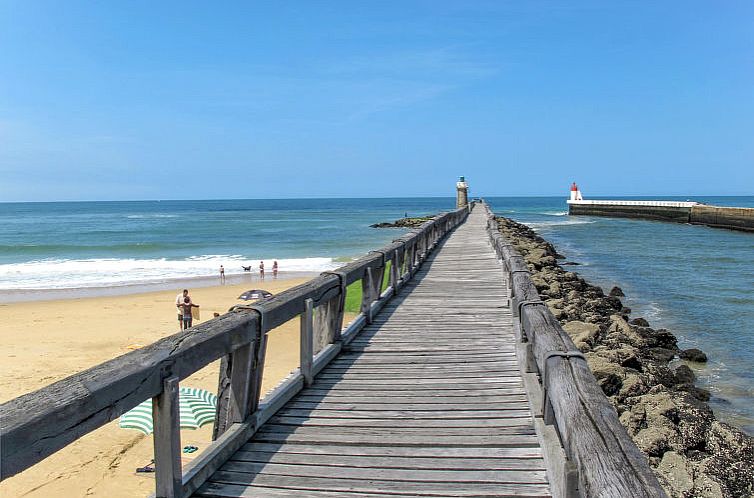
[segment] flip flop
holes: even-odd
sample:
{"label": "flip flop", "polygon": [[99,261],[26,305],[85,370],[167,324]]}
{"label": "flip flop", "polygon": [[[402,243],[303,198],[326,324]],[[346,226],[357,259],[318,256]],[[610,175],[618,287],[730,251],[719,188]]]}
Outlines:
{"label": "flip flop", "polygon": [[198,449],[198,447],[192,445],[188,445],[183,448],[183,453],[192,453],[197,451]]}

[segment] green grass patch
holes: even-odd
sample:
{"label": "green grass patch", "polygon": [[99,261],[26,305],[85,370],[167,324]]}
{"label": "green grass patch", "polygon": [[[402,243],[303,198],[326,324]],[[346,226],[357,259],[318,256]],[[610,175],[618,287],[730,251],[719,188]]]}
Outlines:
{"label": "green grass patch", "polygon": [[[346,312],[351,312],[358,313],[361,311],[362,293],[362,280],[357,280],[348,286],[346,290],[345,309]],[[385,266],[385,270],[383,274],[382,290],[386,289],[389,284],[389,278],[391,265],[391,261],[388,261]]]}

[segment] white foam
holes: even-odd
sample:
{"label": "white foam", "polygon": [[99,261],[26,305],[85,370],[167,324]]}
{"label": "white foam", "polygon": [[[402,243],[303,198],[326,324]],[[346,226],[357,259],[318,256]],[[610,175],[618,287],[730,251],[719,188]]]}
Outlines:
{"label": "white foam", "polygon": [[[224,266],[226,274],[243,274],[242,266],[251,266],[256,272],[260,260],[264,260],[267,271],[271,271],[273,258],[248,259],[239,255],[198,255],[181,260],[157,259],[117,259],[111,258],[89,259],[49,259],[20,263],[0,265],[0,290],[22,290],[67,289],[117,286],[148,283],[156,283],[189,278],[217,276],[220,264]],[[342,265],[327,257],[312,257],[314,258],[278,259],[280,272],[318,272],[330,270]]]}

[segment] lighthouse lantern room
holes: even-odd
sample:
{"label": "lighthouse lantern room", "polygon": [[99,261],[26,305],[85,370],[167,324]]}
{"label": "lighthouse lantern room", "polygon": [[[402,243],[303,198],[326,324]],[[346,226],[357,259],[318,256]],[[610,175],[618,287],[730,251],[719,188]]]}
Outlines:
{"label": "lighthouse lantern room", "polygon": [[579,188],[575,182],[573,182],[570,189],[570,198],[568,202],[569,203],[577,202],[583,200],[582,195],[579,189]]}

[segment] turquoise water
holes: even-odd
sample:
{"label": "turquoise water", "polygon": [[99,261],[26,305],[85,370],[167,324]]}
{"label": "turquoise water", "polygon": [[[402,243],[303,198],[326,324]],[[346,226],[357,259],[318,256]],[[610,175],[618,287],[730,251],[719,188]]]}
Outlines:
{"label": "turquoise water", "polygon": [[[317,272],[330,269],[393,240],[401,231],[369,228],[369,224],[409,215],[416,216],[454,208],[453,198],[421,198],[413,199],[334,199],[44,203],[0,203],[0,301],[14,300],[14,296],[47,296],[44,291],[87,288],[96,293],[119,287],[171,282],[189,278],[216,277],[220,263],[231,277],[242,272],[241,266],[278,259],[282,272]],[[530,198],[487,198],[495,212],[529,224],[554,243],[569,260],[582,264],[571,268],[606,289],[618,284],[626,293],[625,303],[634,309],[634,316],[644,316],[656,327],[667,327],[679,337],[682,347],[699,347],[709,355],[710,363],[697,371],[701,383],[713,391],[712,405],[718,415],[754,434],[754,234],[703,227],[639,220],[568,216],[564,197]],[[693,198],[711,204],[754,207],[754,197]]]}
{"label": "turquoise water", "polygon": [[278,260],[281,272],[317,272],[327,270],[390,241],[397,235],[395,231],[369,229],[368,224],[401,217],[406,213],[412,216],[429,214],[454,208],[454,199],[423,199],[251,200],[52,203],[16,203],[0,204],[0,290],[19,291],[124,286],[217,275],[220,264],[224,265],[227,275],[241,274],[243,265],[257,267],[260,260]]}

